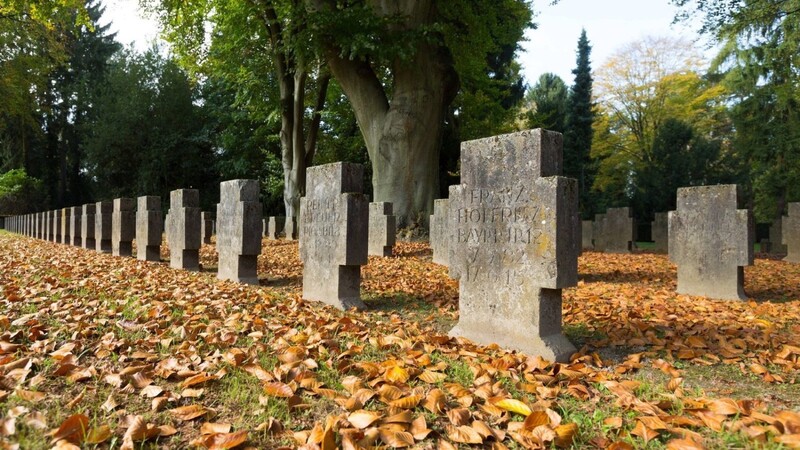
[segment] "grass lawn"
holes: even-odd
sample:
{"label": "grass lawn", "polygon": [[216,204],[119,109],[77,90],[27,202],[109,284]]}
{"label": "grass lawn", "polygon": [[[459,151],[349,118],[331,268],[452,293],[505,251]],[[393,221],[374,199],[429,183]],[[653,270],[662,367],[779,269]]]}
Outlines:
{"label": "grass lawn", "polygon": [[749,302],[718,301],[675,294],[676,272],[666,256],[641,251],[628,256],[586,252],[579,259],[580,284],[563,292],[564,333],[580,349],[566,365],[446,336],[458,317],[458,286],[443,267],[433,263],[426,243],[397,243],[394,258],[371,258],[362,271],[362,295],[369,310],[341,312],[301,298],[302,270],[296,242],[265,241],[259,261],[260,286],[246,286],[215,280],[216,253],[212,245],[201,248],[202,272],[193,273],[170,269],[167,263],[146,263],[0,232],[0,448],[309,448],[681,448],[800,448],[800,265],[761,258],[744,271]]}

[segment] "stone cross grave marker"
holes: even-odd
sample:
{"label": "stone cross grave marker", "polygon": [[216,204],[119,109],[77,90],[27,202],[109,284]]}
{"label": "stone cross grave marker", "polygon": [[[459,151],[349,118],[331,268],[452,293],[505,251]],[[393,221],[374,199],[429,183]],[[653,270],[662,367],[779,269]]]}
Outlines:
{"label": "stone cross grave marker", "polygon": [[284,232],[285,234],[284,239],[290,241],[299,239],[300,232],[299,228],[300,228],[297,217],[287,217],[285,220]]}
{"label": "stone cross grave marker", "polygon": [[787,255],[782,260],[795,263],[800,262],[800,202],[793,202],[788,204],[788,216],[783,216],[782,221],[782,243],[787,247]]}
{"label": "stone cross grave marker", "polygon": [[113,200],[112,225],[112,254],[116,256],[124,256],[128,257],[132,256],[132,241],[135,237],[136,218],[136,214],[134,210],[134,200],[131,198],[118,198]]}
{"label": "stone cross grave marker", "polygon": [[267,238],[271,240],[275,240],[279,238],[280,234],[283,230],[286,220],[286,218],[282,216],[271,216],[268,218],[267,231]]}
{"label": "stone cross grave marker", "polygon": [[83,205],[81,219],[81,225],[82,247],[88,249],[96,249],[95,228],[95,216],[96,204],[91,203]]}
{"label": "stone cross grave marker", "polygon": [[588,249],[586,250],[594,249],[593,240],[593,229],[594,225],[592,220],[585,220],[581,222],[581,243],[582,249]]}
{"label": "stone cross grave marker", "polygon": [[164,225],[160,196],[139,196],[137,200],[136,223],[137,259],[145,261],[160,261],[160,249]]}
{"label": "stone cross grave marker", "polygon": [[217,239],[216,246],[219,254],[218,279],[237,281],[242,283],[258,285],[259,281],[257,275],[257,257],[261,253],[262,223],[262,206],[259,200],[259,181],[239,179],[226,181],[220,184],[220,202],[217,208]]}
{"label": "stone cross grave marker", "polygon": [[70,224],[71,218],[71,208],[62,208],[60,211],[61,219],[60,217],[61,233],[61,244],[71,244]]}
{"label": "stone cross grave marker", "polygon": [[300,255],[303,262],[303,298],[323,302],[341,309],[365,308],[360,296],[361,266],[367,263],[368,205],[367,197],[362,193],[363,181],[363,166],[356,164],[340,162],[307,168],[307,195],[301,199],[300,210],[301,229],[300,242]]}
{"label": "stone cross grave marker", "polygon": [[201,212],[201,235],[202,243],[207,244],[211,244],[211,238],[214,231],[214,223],[215,217],[213,213],[209,212]]}
{"label": "stone cross grave marker", "polygon": [[604,216],[603,230],[605,247],[603,251],[610,253],[630,253],[634,247],[635,241],[635,222],[632,217],[631,208],[627,207],[609,208]]}
{"label": "stone cross grave marker", "polygon": [[71,240],[69,243],[74,246],[82,247],[82,233],[81,226],[82,212],[82,208],[78,206],[74,206],[70,208],[70,236]]}
{"label": "stone cross grave marker", "polygon": [[52,228],[51,241],[57,243],[61,242],[61,210],[52,210],[51,213],[52,219],[51,224]]}
{"label": "stone cross grave marker", "polygon": [[436,199],[434,202],[434,213],[431,217],[430,224],[430,243],[432,250],[432,262],[445,266],[449,266],[450,242],[450,228],[448,223],[450,216],[448,209],[449,199]]}
{"label": "stone cross grave marker", "polygon": [[668,223],[668,212],[661,212],[659,213],[655,213],[654,220],[651,224],[651,238],[654,243],[653,249],[658,252],[667,252],[669,247],[668,244],[669,240]]}
{"label": "stone cross grave marker", "polygon": [[459,323],[449,332],[453,336],[463,336],[481,344],[497,344],[551,360],[566,361],[576,349],[562,333],[561,288],[577,285],[577,260],[580,253],[580,219],[578,213],[578,188],[575,180],[558,176],[562,169],[562,137],[559,133],[537,129],[461,143],[461,185],[450,187],[449,204],[451,229],[450,274],[459,280]]}
{"label": "stone cross grave marker", "polygon": [[392,213],[393,208],[391,202],[369,202],[368,249],[368,255],[389,257],[392,256],[394,247],[396,240],[396,218]]}
{"label": "stone cross grave marker", "polygon": [[195,189],[178,189],[170,192],[170,208],[168,212],[166,221],[167,239],[170,251],[170,267],[195,271],[199,271],[199,249],[201,245],[200,227],[201,221],[199,202],[199,191]]}
{"label": "stone cross grave marker", "polygon": [[677,192],[677,210],[669,212],[669,257],[678,267],[677,293],[729,300],[743,300],[747,298],[743,288],[743,266],[752,265],[754,236],[753,218],[749,210],[737,209],[739,202],[737,185],[717,185],[679,188]]}
{"label": "stone cross grave marker", "polygon": [[783,244],[782,239],[783,234],[782,229],[782,221],[781,219],[773,221],[769,228],[769,234],[770,248],[765,251],[775,254],[787,254],[787,248],[785,244]]}
{"label": "stone cross grave marker", "polygon": [[94,226],[95,224],[95,235],[96,251],[104,253],[112,253],[112,244],[111,240],[112,236],[112,224],[113,202],[109,201],[96,202]]}

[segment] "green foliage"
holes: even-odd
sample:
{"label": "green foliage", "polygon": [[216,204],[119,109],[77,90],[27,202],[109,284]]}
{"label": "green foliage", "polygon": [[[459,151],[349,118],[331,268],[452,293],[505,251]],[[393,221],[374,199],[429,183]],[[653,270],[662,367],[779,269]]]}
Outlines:
{"label": "green foliage", "polygon": [[750,178],[755,196],[755,213],[757,220],[770,222],[782,213],[787,202],[800,200],[800,160],[798,153],[800,146],[800,61],[797,50],[800,46],[800,8],[797,1],[756,0],[745,2],[732,2],[725,0],[672,0],[681,9],[677,20],[700,17],[701,32],[716,39],[723,46],[711,70],[722,78],[731,95],[729,101],[732,105],[731,116],[736,133],[733,143],[737,151],[745,158],[751,170]]}
{"label": "green foliage", "polygon": [[575,76],[574,83],[570,89],[567,106],[563,153],[564,163],[564,175],[578,180],[579,190],[579,200],[581,215],[587,219],[593,218],[594,213],[599,212],[597,208],[597,195],[593,192],[592,188],[597,171],[597,162],[591,158],[591,151],[593,139],[593,125],[595,117],[592,95],[593,80],[590,60],[591,48],[584,28],[579,36],[576,63],[576,67],[572,72]]}
{"label": "green foliage", "polygon": [[28,176],[24,169],[14,169],[0,175],[0,215],[20,215],[40,210],[45,203],[45,195],[43,185],[41,180]]}
{"label": "green foliage", "polygon": [[141,55],[126,51],[120,53],[112,60],[107,79],[96,100],[90,125],[92,132],[84,142],[87,171],[97,195],[102,198],[133,197],[146,194],[167,197],[170,190],[181,188],[201,188],[201,206],[211,208],[217,195],[216,189],[202,189],[208,186],[216,186],[216,177],[213,163],[214,156],[205,123],[207,119],[197,102],[198,94],[185,73],[174,61],[161,56],[159,48],[153,48]]}
{"label": "green foliage", "polygon": [[[689,182],[685,174],[663,173],[679,162],[668,152],[685,152],[680,164],[696,161],[716,161],[725,168],[708,168],[704,176],[694,176],[692,183],[725,179],[738,179],[738,153],[731,148],[729,138],[730,122],[727,116],[727,97],[725,88],[710,77],[701,77],[696,70],[700,63],[690,43],[678,39],[647,38],[642,41],[629,44],[611,58],[597,73],[599,98],[594,129],[592,156],[599,160],[598,172],[593,184],[603,198],[598,203],[601,207],[618,206],[634,206],[636,217],[651,218],[655,208],[673,204],[674,189]],[[680,132],[675,120],[691,124],[692,145],[681,145]],[[662,177],[675,178],[675,185],[662,180],[669,188],[656,182]],[[688,169],[675,167],[675,173]],[[719,147],[716,151],[705,144]],[[667,198],[659,191],[666,191]],[[661,149],[654,148],[658,142]]]}
{"label": "green foliage", "polygon": [[562,79],[553,73],[546,73],[541,75],[537,82],[526,96],[526,102],[530,108],[525,114],[527,128],[543,128],[552,131],[564,133],[566,122],[568,90],[566,85]]}

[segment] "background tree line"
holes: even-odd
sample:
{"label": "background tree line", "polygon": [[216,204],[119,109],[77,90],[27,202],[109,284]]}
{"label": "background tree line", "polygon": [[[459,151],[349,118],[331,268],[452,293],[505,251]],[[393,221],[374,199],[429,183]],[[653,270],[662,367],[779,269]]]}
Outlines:
{"label": "background tree line", "polygon": [[147,0],[146,7],[160,18],[171,50],[152,48],[142,54],[121,47],[101,24],[102,8],[95,0],[15,0],[0,7],[0,81],[0,175],[0,185],[31,209],[53,208],[118,196],[163,195],[178,187],[200,187],[204,208],[212,208],[220,180],[241,177],[261,179],[262,199],[269,214],[292,214],[305,190],[305,167],[342,159],[367,165],[368,192],[375,200],[394,201],[403,226],[425,221],[433,199],[445,196],[449,185],[458,183],[459,142],[524,128],[543,127],[564,133],[564,174],[579,179],[581,211],[585,219],[612,206],[632,206],[641,220],[675,207],[675,190],[682,186],[722,183],[742,184],[759,221],[770,221],[782,213],[787,202],[800,199],[798,144],[798,8],[795,2],[756,1],[735,7],[719,0],[672,0],[685,15],[701,13],[703,32],[722,49],[713,62],[703,61],[695,44],[677,38],[649,37],[628,44],[593,69],[590,40],[584,31],[578,38],[572,81],[545,73],[528,89],[515,56],[524,31],[532,26],[532,4],[526,0],[480,1],[403,0],[398,2],[303,0]]}

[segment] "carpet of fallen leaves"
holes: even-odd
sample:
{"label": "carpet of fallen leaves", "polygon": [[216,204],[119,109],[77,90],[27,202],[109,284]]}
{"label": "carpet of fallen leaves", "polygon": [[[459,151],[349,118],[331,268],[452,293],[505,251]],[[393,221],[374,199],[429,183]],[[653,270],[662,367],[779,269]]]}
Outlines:
{"label": "carpet of fallen leaves", "polygon": [[746,289],[752,297],[748,302],[726,302],[675,294],[675,268],[663,254],[612,255],[589,252],[580,257],[580,285],[563,291],[565,333],[582,349],[563,365],[446,336],[457,317],[458,287],[444,268],[433,263],[426,243],[398,243],[394,258],[373,258],[363,269],[363,293],[370,310],[341,312],[300,298],[302,271],[295,242],[266,241],[259,261],[260,287],[215,280],[216,253],[211,245],[201,249],[202,272],[196,273],[170,269],[167,263],[146,263],[0,232],[0,448],[347,448],[515,448],[588,447],[622,449],[649,446],[683,449],[728,446],[732,442],[780,448],[800,448],[800,401],[731,392],[727,398],[687,385],[687,374],[698,368],[734,368],[736,376],[757,387],[794,386],[800,373],[800,266],[762,257],[746,271]]}

